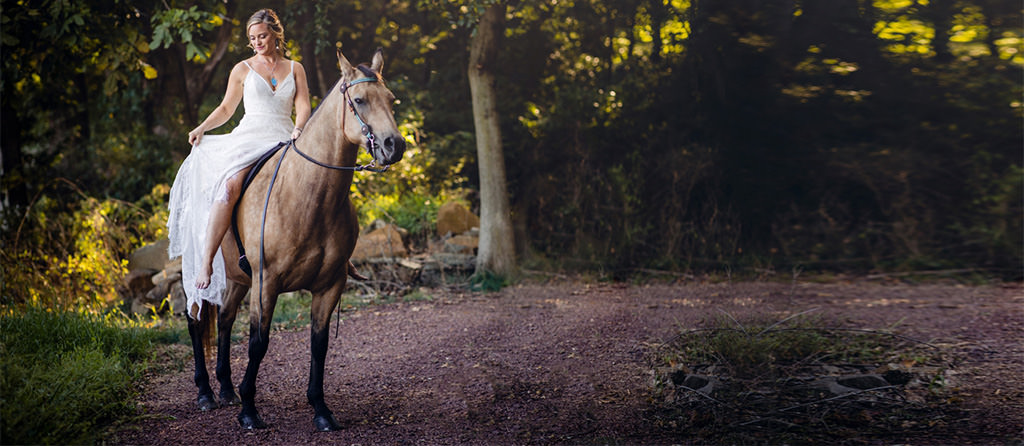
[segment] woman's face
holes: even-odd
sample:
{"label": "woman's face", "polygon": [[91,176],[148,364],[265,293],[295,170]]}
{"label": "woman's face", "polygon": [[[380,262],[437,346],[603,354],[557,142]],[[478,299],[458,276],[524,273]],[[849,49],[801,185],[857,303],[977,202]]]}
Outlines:
{"label": "woman's face", "polygon": [[267,24],[263,23],[258,23],[249,27],[248,32],[249,41],[256,54],[266,56],[272,54],[276,48],[276,41],[274,35]]}

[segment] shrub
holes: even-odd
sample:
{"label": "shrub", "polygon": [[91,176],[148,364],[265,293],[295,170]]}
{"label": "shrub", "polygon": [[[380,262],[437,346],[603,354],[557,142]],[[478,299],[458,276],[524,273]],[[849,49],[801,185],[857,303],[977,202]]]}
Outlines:
{"label": "shrub", "polygon": [[[17,305],[29,303],[46,307],[77,308],[102,308],[117,299],[117,291],[127,270],[127,259],[132,250],[164,235],[166,218],[165,197],[169,189],[167,185],[157,185],[148,195],[133,203],[110,198],[102,200],[86,196],[72,182],[57,180],[50,185],[54,196],[43,195],[26,210],[15,230],[4,234],[3,241],[7,249],[0,250],[0,258],[4,266],[0,276],[0,304]],[[69,200],[58,193],[68,188],[77,193],[77,198]]]}

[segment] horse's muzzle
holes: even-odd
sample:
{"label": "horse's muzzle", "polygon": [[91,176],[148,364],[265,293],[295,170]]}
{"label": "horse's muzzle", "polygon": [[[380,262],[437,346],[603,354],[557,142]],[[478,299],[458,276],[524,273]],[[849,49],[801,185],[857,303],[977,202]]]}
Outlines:
{"label": "horse's muzzle", "polygon": [[380,161],[385,165],[389,165],[394,164],[401,160],[404,154],[406,147],[406,142],[402,136],[390,136],[384,139],[380,154],[382,159]]}

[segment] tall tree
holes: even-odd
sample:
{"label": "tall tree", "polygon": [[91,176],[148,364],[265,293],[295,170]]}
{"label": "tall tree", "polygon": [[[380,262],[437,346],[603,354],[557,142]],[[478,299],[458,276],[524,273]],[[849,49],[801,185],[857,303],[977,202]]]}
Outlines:
{"label": "tall tree", "polygon": [[506,5],[500,1],[487,6],[471,41],[468,75],[471,90],[480,181],[481,213],[481,234],[477,260],[477,271],[488,271],[503,277],[514,272],[515,266],[514,238],[509,201],[499,116],[496,105],[495,82],[496,58],[504,26]]}

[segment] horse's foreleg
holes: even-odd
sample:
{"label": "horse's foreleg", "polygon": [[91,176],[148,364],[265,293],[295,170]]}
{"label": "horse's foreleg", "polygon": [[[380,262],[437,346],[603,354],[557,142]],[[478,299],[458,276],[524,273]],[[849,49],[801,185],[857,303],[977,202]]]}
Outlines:
{"label": "horse's foreleg", "polygon": [[344,278],[341,283],[333,289],[314,296],[311,308],[311,352],[310,375],[307,393],[307,399],[314,409],[314,426],[317,431],[329,431],[338,430],[343,428],[336,420],[326,404],[324,398],[324,381],[325,363],[328,346],[331,314],[338,302],[341,292],[344,288]]}
{"label": "horse's foreleg", "polygon": [[241,411],[238,416],[239,423],[246,429],[262,429],[267,427],[266,423],[261,419],[255,406],[256,380],[260,365],[268,349],[271,322],[277,299],[276,287],[266,283],[263,290],[262,306],[257,293],[250,296],[250,335],[248,351],[249,361],[243,378],[239,386],[239,392],[241,399]]}
{"label": "horse's foreleg", "polygon": [[216,376],[220,386],[219,396],[221,405],[239,405],[240,399],[234,388],[231,374],[230,355],[231,333],[237,314],[238,307],[249,287],[229,281],[227,295],[218,316],[218,337],[217,341],[218,351],[216,369]]}
{"label": "horse's foreleg", "polygon": [[210,386],[209,375],[207,370],[205,349],[216,311],[210,311],[217,308],[201,300],[199,314],[200,320],[193,319],[191,315],[187,315],[188,323],[188,329],[193,349],[195,369],[194,381],[198,388],[197,402],[200,410],[205,411],[215,409],[219,407]]}

